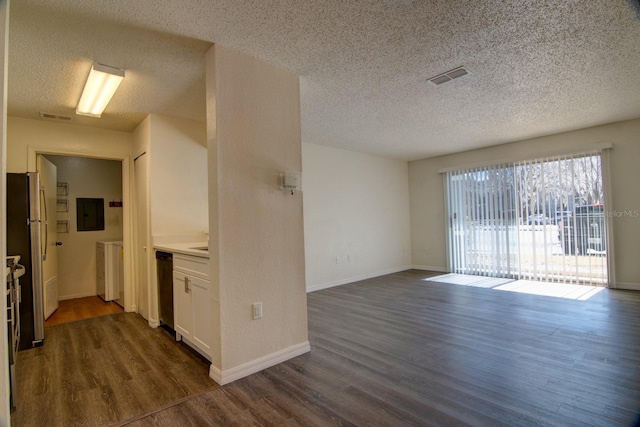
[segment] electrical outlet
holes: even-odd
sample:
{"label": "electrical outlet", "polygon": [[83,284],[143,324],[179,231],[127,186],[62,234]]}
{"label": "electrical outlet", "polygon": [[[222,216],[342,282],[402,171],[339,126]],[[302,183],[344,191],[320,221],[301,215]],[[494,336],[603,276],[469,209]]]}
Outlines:
{"label": "electrical outlet", "polygon": [[340,257],[338,256],[335,257],[335,262],[336,264],[340,264]]}
{"label": "electrical outlet", "polygon": [[262,318],[262,302],[252,303],[253,313],[253,320],[257,320]]}

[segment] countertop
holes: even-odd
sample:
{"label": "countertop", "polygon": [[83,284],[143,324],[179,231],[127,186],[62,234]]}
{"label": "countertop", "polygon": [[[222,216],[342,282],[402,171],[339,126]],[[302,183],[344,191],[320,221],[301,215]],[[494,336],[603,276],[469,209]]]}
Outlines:
{"label": "countertop", "polygon": [[[194,256],[199,257],[205,258],[209,258],[208,246],[208,242],[185,242],[181,243],[168,243],[158,244],[154,245],[154,249],[168,252]],[[205,247],[208,249],[197,249]]]}

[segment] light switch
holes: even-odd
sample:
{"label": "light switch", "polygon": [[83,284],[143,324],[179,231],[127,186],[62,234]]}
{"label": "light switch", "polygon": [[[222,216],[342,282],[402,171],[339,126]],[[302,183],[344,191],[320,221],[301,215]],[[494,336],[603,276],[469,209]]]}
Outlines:
{"label": "light switch", "polygon": [[252,303],[253,311],[253,320],[257,320],[262,318],[262,302]]}

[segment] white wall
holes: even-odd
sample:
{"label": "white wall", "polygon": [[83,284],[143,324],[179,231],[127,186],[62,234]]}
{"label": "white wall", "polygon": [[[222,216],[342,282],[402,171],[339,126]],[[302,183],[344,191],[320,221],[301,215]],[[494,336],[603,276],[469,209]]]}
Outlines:
{"label": "white wall", "polygon": [[[122,240],[123,236],[123,207],[109,207],[109,201],[122,201],[122,163],[118,161],[76,157],[46,155],[47,159],[57,166],[57,180],[68,184],[69,193],[67,197],[69,204],[69,212],[56,212],[57,220],[69,220],[69,233],[58,233],[57,238],[62,244],[58,249],[58,283],[60,300],[96,295],[96,242]],[[105,230],[77,232],[76,208],[76,198],[103,198],[105,202]]]}
{"label": "white wall", "polygon": [[[164,243],[172,241],[206,240],[205,236],[209,229],[208,198],[207,143],[206,123],[154,114],[149,114],[133,133],[133,146],[132,150],[134,159],[146,152],[148,168],[146,172],[148,179],[147,231],[143,233],[139,229],[136,238],[136,262],[140,269],[146,267],[146,271],[138,270],[138,286],[142,286],[138,293],[138,311],[154,327],[158,325],[156,260],[152,248],[154,243]],[[137,224],[144,226],[145,222],[137,217]],[[141,247],[149,248],[142,251]]]}
{"label": "white wall", "polygon": [[125,247],[125,263],[124,267],[125,293],[125,311],[132,311],[136,309],[133,291],[133,257],[128,255],[127,248],[133,247],[133,240],[131,180],[133,165],[131,154],[133,134],[125,132],[113,131],[54,122],[13,117],[9,117],[7,125],[7,166],[8,172],[19,173],[36,170],[36,153],[65,155],[120,160],[123,167],[123,209],[123,240]]}
{"label": "white wall", "polygon": [[305,143],[302,150],[303,166],[304,218],[307,290],[312,291],[407,269],[411,266],[408,171],[408,163],[404,161]]}
{"label": "white wall", "polygon": [[[7,119],[6,113],[7,95],[7,67],[8,45],[9,13],[9,0],[0,1],[0,188],[3,188],[0,192],[0,259],[6,259],[6,190],[6,151],[7,143],[6,139]],[[0,369],[0,426],[9,425],[10,414],[9,401],[7,331],[7,327],[2,327],[0,334],[0,358],[2,365]],[[7,319],[6,309],[0,316],[1,325],[6,325]]]}
{"label": "white wall", "polygon": [[[302,193],[292,194],[279,190],[279,172],[285,170],[302,171],[299,83],[297,75],[250,57],[216,45],[207,53],[207,99],[210,195],[210,252],[212,259],[212,312],[214,337],[211,376],[219,382],[225,383],[309,350],[307,330]],[[263,316],[262,320],[252,320],[251,304],[255,302],[263,302]]]}
{"label": "white wall", "polygon": [[208,232],[208,200],[206,123],[152,114],[150,118],[150,144],[152,153],[150,159],[150,189],[151,231],[153,236],[200,234]]}
{"label": "white wall", "polygon": [[[427,268],[445,270],[447,266],[446,251],[446,220],[444,214],[444,193],[442,177],[439,171],[446,168],[462,167],[482,163],[530,159],[588,150],[598,143],[609,142],[614,144],[610,154],[612,205],[609,209],[615,211],[640,211],[640,194],[637,187],[640,182],[640,119],[564,133],[461,153],[411,162],[409,164],[412,248],[413,264]],[[614,244],[616,279],[618,287],[640,289],[640,264],[638,260],[638,243],[640,239],[640,218],[632,216],[613,217]]]}
{"label": "white wall", "polygon": [[134,160],[142,154],[146,152],[149,154],[151,137],[151,115],[148,115],[136,128],[132,134],[132,157]]}
{"label": "white wall", "polygon": [[30,159],[29,149],[39,152],[53,154],[65,154],[114,159],[129,157],[131,153],[131,146],[133,139],[130,133],[78,126],[41,120],[36,120],[14,117],[8,117],[7,134],[7,173],[35,172],[35,155]]}

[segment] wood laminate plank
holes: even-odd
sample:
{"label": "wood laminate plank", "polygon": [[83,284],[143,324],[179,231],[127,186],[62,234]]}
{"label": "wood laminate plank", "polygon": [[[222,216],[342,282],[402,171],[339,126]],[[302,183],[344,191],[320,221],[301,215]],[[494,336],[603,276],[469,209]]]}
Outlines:
{"label": "wood laminate plank", "polygon": [[123,308],[113,301],[105,302],[97,296],[86,297],[59,301],[59,307],[45,322],[45,326],[49,326],[64,323],[91,318],[111,314],[123,312]]}
{"label": "wood laminate plank", "polygon": [[[203,395],[215,400],[220,391],[234,395],[237,401],[228,405],[240,412],[253,414],[252,420],[263,425],[278,425],[292,419],[303,425],[347,425],[600,426],[629,426],[640,412],[640,293],[605,290],[585,302],[422,281],[431,274],[418,271],[407,271],[308,294],[309,333],[312,349],[309,353]],[[188,420],[190,411],[198,411],[198,419],[205,419],[208,413],[215,421],[223,412],[225,422],[238,423],[229,413],[218,405],[205,405],[203,396],[152,416],[155,423],[179,413]],[[153,425],[142,419],[140,425]],[[274,404],[279,418],[271,411]]]}
{"label": "wood laminate plank", "polygon": [[[207,389],[207,364],[197,364],[190,377],[179,375],[191,352],[146,327],[139,317],[106,316],[103,324],[80,325],[73,336],[69,330],[52,330],[50,335],[66,345],[53,343],[49,349],[37,349],[21,363],[38,378],[26,377],[23,387],[33,389],[33,402],[24,402],[28,408],[46,408],[55,419],[50,424],[108,425],[112,423],[135,426],[218,425],[339,426],[359,425],[490,426],[630,426],[640,413],[640,293],[604,290],[585,302],[423,281],[434,274],[411,270],[308,294],[309,335],[311,352],[220,388]],[[72,354],[82,371],[60,377],[60,370],[71,369],[68,358]],[[109,373],[87,372],[94,359],[109,367]],[[117,336],[104,343],[92,337],[105,331]],[[80,403],[94,409],[73,413],[69,409]],[[105,357],[112,345],[121,349],[117,356]],[[33,425],[43,421],[36,416],[24,419],[31,422],[17,425]],[[154,369],[157,363],[164,363],[165,370]],[[140,323],[142,327],[131,327],[127,322]],[[141,345],[126,346],[131,340]]]}
{"label": "wood laminate plank", "polygon": [[86,425],[95,426],[110,425],[147,414],[187,397],[218,386],[208,376],[208,363],[188,350],[163,329],[153,329],[138,315],[130,313],[119,313],[68,323],[49,326],[45,328],[45,344],[41,347],[19,352],[17,361],[18,405],[11,418],[13,426],[29,426],[40,425],[65,426]]}

